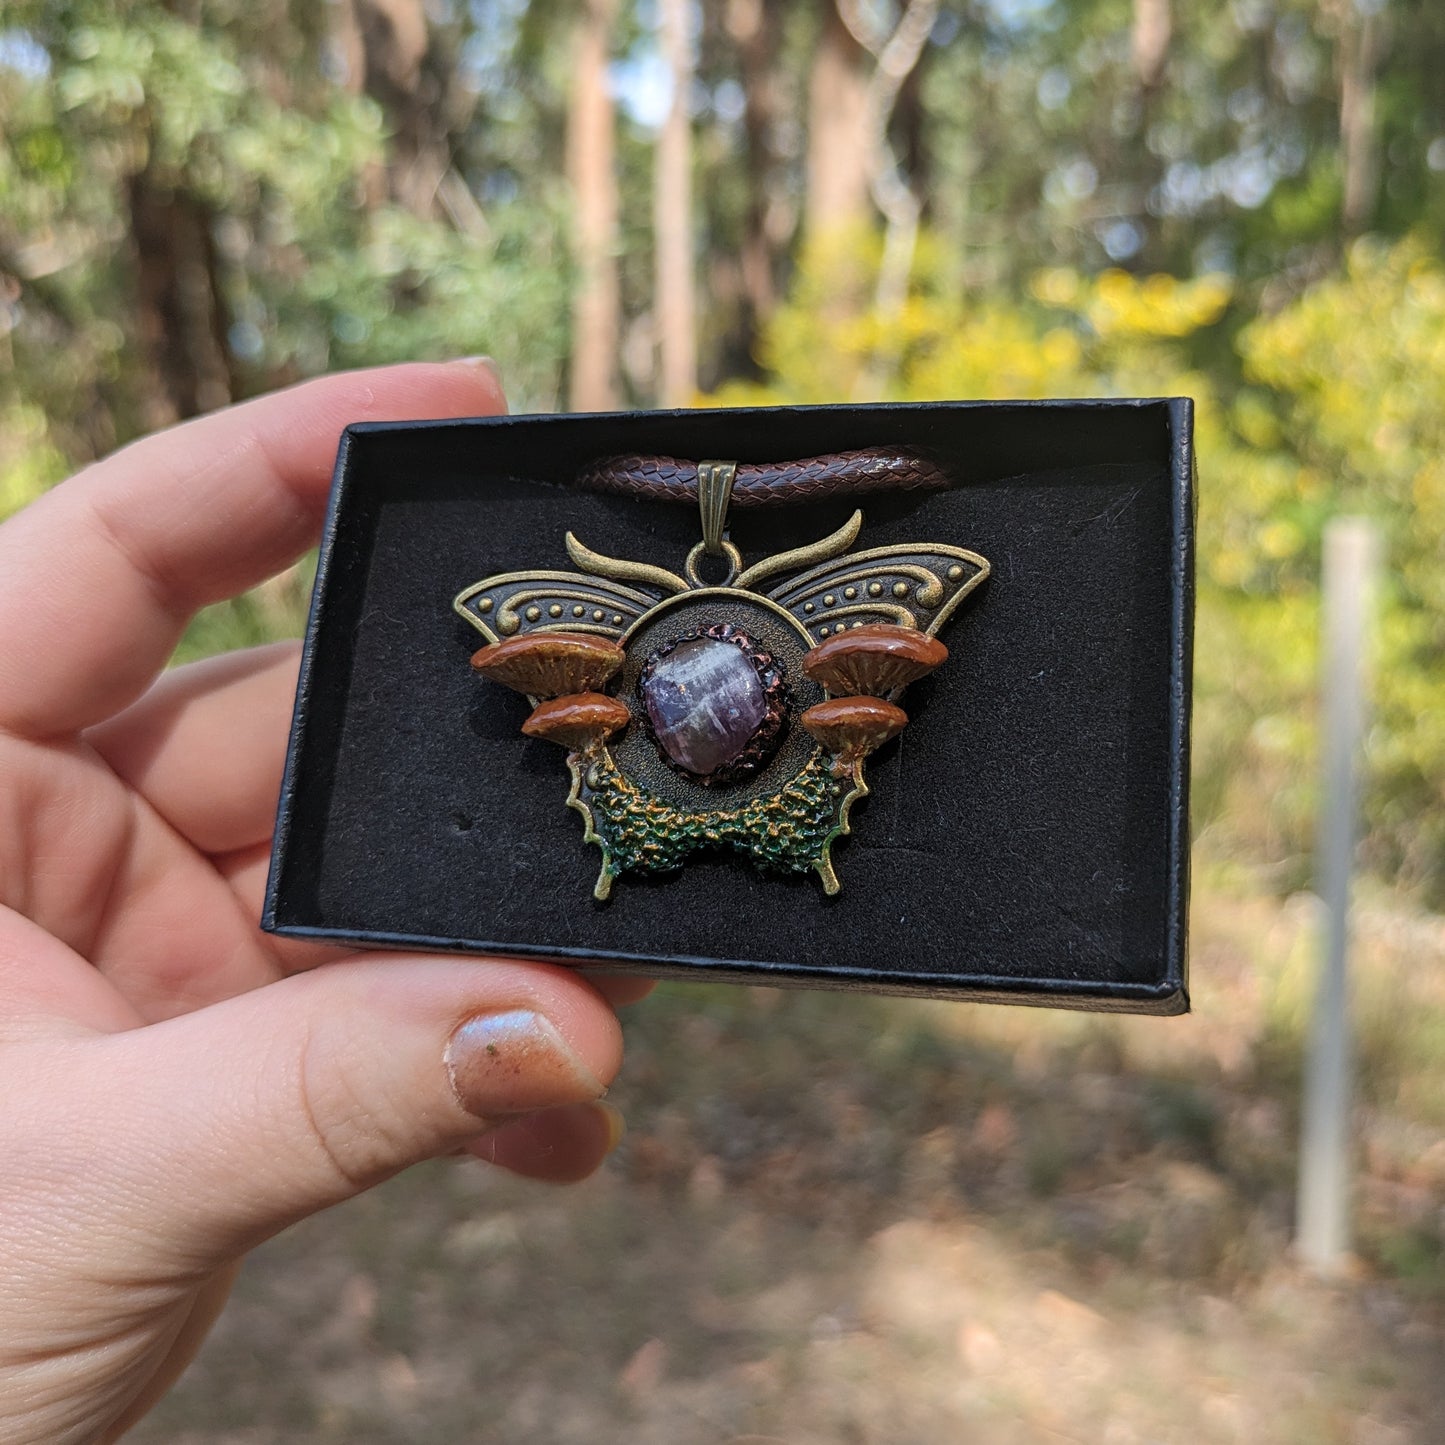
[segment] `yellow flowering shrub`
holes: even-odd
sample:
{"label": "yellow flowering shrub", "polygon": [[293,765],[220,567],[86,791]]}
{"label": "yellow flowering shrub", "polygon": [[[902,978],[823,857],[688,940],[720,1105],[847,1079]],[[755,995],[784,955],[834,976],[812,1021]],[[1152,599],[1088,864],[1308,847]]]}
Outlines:
{"label": "yellow flowering shrub", "polygon": [[1113,269],[1092,277],[1059,267],[1037,273],[1022,297],[974,296],[947,281],[950,261],[924,236],[909,297],[896,315],[883,317],[871,305],[879,251],[876,238],[835,237],[804,256],[792,295],[774,318],[762,346],[767,383],[725,387],[709,400],[719,404],[1183,394],[1195,398],[1200,485],[1195,745],[1195,821],[1207,844],[1270,864],[1284,888],[1307,882],[1316,786],[1314,706],[1317,685],[1318,567],[1323,526],[1340,511],[1363,511],[1380,521],[1390,558],[1377,632],[1376,717],[1367,808],[1371,859],[1382,873],[1445,900],[1445,268],[1421,246],[1357,244],[1341,274],[1317,285],[1280,310],[1239,327],[1241,302],[1229,277],[1137,276]]}

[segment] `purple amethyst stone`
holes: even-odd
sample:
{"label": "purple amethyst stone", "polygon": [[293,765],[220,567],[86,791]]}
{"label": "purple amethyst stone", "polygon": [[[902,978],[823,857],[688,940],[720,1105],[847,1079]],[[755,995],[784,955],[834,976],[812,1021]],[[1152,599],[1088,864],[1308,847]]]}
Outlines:
{"label": "purple amethyst stone", "polygon": [[687,771],[699,775],[709,775],[737,760],[766,716],[766,699],[755,668],[738,647],[713,639],[697,638],[684,640],[657,661],[642,689],[655,740],[671,761]]}
{"label": "purple amethyst stone", "polygon": [[705,784],[730,781],[754,771],[770,755],[781,727],[781,675],[770,655],[757,649],[750,638],[730,627],[715,627],[676,640],[649,659],[639,679],[638,689],[655,743],[668,764]]}

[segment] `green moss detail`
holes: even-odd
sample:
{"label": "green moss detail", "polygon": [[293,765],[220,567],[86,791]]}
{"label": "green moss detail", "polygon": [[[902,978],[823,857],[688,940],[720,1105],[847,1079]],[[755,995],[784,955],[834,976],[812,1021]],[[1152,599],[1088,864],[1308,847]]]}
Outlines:
{"label": "green moss detail", "polygon": [[692,812],[672,806],[625,777],[605,751],[589,759],[572,758],[574,785],[569,802],[588,818],[588,839],[601,845],[604,858],[595,896],[607,898],[613,878],[623,872],[661,872],[679,868],[693,851],[705,847],[731,848],[746,855],[764,871],[786,873],[819,872],[829,894],[839,889],[828,855],[833,839],[848,831],[847,814],[853,800],[867,791],[859,773],[836,778],[829,758],[820,748],[780,793],[752,800],[738,808]]}

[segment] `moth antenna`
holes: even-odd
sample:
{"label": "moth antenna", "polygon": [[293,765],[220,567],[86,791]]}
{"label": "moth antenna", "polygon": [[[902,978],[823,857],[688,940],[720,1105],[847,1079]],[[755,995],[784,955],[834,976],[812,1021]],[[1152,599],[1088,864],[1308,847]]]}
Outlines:
{"label": "moth antenna", "polygon": [[690,585],[684,578],[662,567],[633,561],[611,558],[585,547],[570,530],[565,535],[565,546],[570,559],[580,568],[595,575],[619,581],[629,582],[658,589],[666,593],[688,591]]}
{"label": "moth antenna", "polygon": [[760,580],[828,560],[848,550],[857,538],[863,522],[863,512],[856,509],[849,520],[838,530],[819,541],[765,558],[742,572],[731,585],[738,588],[755,588],[755,584]]}

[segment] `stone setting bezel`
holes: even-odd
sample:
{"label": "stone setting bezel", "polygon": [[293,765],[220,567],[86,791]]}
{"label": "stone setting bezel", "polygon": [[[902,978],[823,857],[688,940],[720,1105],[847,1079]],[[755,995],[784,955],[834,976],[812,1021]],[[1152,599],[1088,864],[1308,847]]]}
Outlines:
{"label": "stone setting bezel", "polygon": [[[642,665],[636,684],[636,694],[644,729],[662,762],[675,773],[708,789],[739,782],[757,773],[772,759],[784,735],[789,708],[786,675],[772,653],[759,645],[749,634],[730,622],[720,622],[679,634],[654,651]],[[656,733],[648,706],[646,687],[658,664],[684,643],[705,640],[735,645],[753,666],[763,692],[764,714],[739,755],[705,775],[695,773],[672,758]]]}

